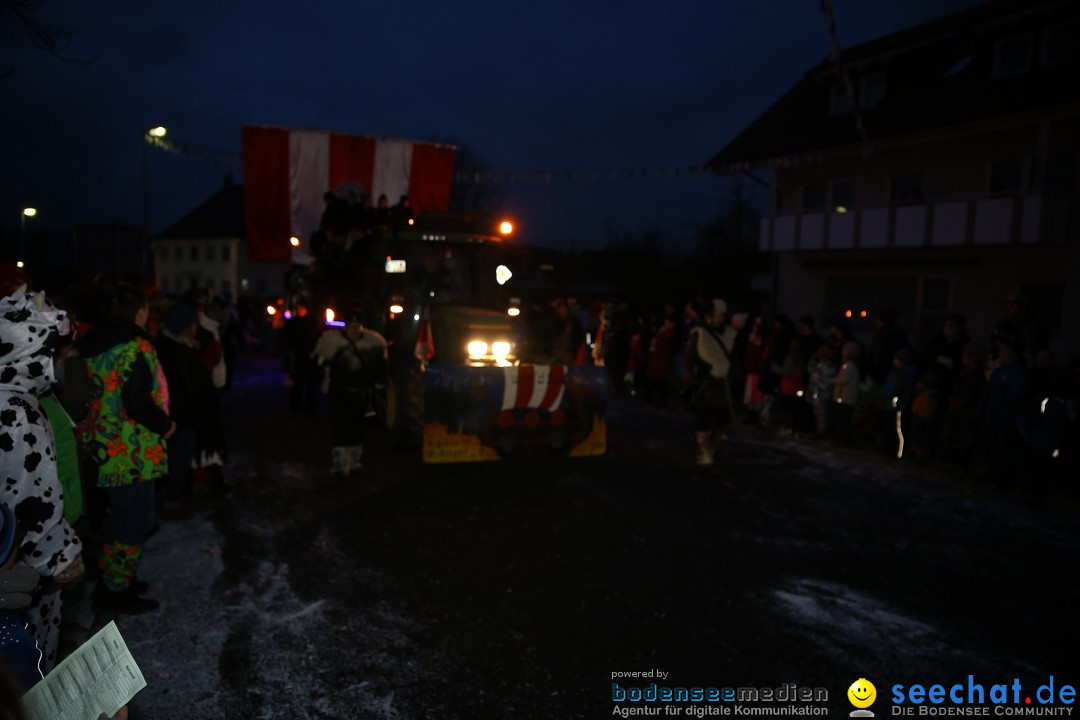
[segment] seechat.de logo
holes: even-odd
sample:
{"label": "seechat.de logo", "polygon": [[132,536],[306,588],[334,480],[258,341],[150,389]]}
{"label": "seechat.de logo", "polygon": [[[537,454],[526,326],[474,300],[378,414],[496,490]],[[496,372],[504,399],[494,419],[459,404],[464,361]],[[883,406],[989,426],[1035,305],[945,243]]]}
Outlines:
{"label": "seechat.de logo", "polygon": [[866,708],[870,707],[876,699],[876,688],[872,683],[864,678],[860,678],[849,686],[847,693],[848,698],[851,703],[856,709],[850,713],[850,717],[874,717],[874,713]]}

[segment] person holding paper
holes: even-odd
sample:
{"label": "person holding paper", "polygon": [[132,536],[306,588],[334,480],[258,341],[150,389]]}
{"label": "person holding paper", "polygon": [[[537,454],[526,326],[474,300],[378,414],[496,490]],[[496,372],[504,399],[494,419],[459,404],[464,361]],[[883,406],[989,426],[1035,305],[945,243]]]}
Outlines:
{"label": "person holding paper", "polygon": [[[58,478],[54,439],[36,398],[55,382],[53,355],[70,326],[66,313],[48,302],[43,293],[27,292],[25,284],[14,288],[0,283],[0,373],[0,478],[6,479],[0,486],[0,500],[11,509],[21,533],[16,561],[43,576],[61,582],[78,579],[82,574],[81,541],[64,518],[63,492]],[[25,610],[26,619],[44,653],[43,670],[47,672],[55,662],[59,640],[62,599],[59,587],[53,586],[39,594]]]}

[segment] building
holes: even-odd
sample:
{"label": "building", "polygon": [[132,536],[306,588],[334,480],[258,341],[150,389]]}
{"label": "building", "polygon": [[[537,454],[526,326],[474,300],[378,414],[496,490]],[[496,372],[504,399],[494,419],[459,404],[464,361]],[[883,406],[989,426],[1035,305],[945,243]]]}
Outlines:
{"label": "building", "polygon": [[1069,0],[1000,0],[848,49],[810,69],[786,94],[710,160],[716,173],[768,173],[772,191],[771,210],[760,222],[759,246],[774,257],[774,308],[784,314],[850,317],[857,337],[868,338],[876,310],[891,308],[914,341],[921,341],[940,328],[942,317],[951,311],[966,315],[972,338],[986,345],[1010,293],[1019,291],[1050,330],[1051,346],[1060,361],[1080,354],[1080,202],[1080,4]]}
{"label": "building", "polygon": [[194,289],[223,296],[265,298],[276,297],[283,292],[283,277],[288,268],[287,264],[250,262],[247,257],[243,185],[235,185],[228,175],[221,189],[174,225],[153,239],[153,257],[155,283],[164,293],[178,295]]}

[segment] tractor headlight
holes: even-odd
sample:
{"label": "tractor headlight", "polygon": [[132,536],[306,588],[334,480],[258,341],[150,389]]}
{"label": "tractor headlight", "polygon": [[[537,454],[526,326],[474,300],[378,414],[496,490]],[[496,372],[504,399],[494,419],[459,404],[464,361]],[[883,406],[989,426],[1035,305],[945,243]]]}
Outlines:
{"label": "tractor headlight", "polygon": [[483,341],[472,341],[467,344],[467,353],[470,358],[481,358],[487,354],[488,350],[488,344]]}
{"label": "tractor headlight", "polygon": [[510,342],[500,341],[491,343],[491,353],[496,359],[501,361],[505,360],[510,353],[511,347]]}

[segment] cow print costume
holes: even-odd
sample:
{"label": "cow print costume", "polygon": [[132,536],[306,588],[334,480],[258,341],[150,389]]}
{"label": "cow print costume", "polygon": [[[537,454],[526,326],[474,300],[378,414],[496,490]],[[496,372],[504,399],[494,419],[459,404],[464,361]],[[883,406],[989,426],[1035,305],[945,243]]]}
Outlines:
{"label": "cow print costume", "polygon": [[[44,295],[17,291],[0,300],[0,500],[14,511],[20,536],[17,560],[46,577],[56,576],[76,560],[81,550],[81,542],[63,516],[63,496],[57,473],[54,441],[46,419],[38,404],[37,396],[46,391],[55,380],[53,358],[60,337],[68,331],[68,315],[46,301]],[[60,631],[61,602],[59,589],[44,594],[25,611],[29,626],[44,654],[43,671],[48,672],[55,663]]]}

